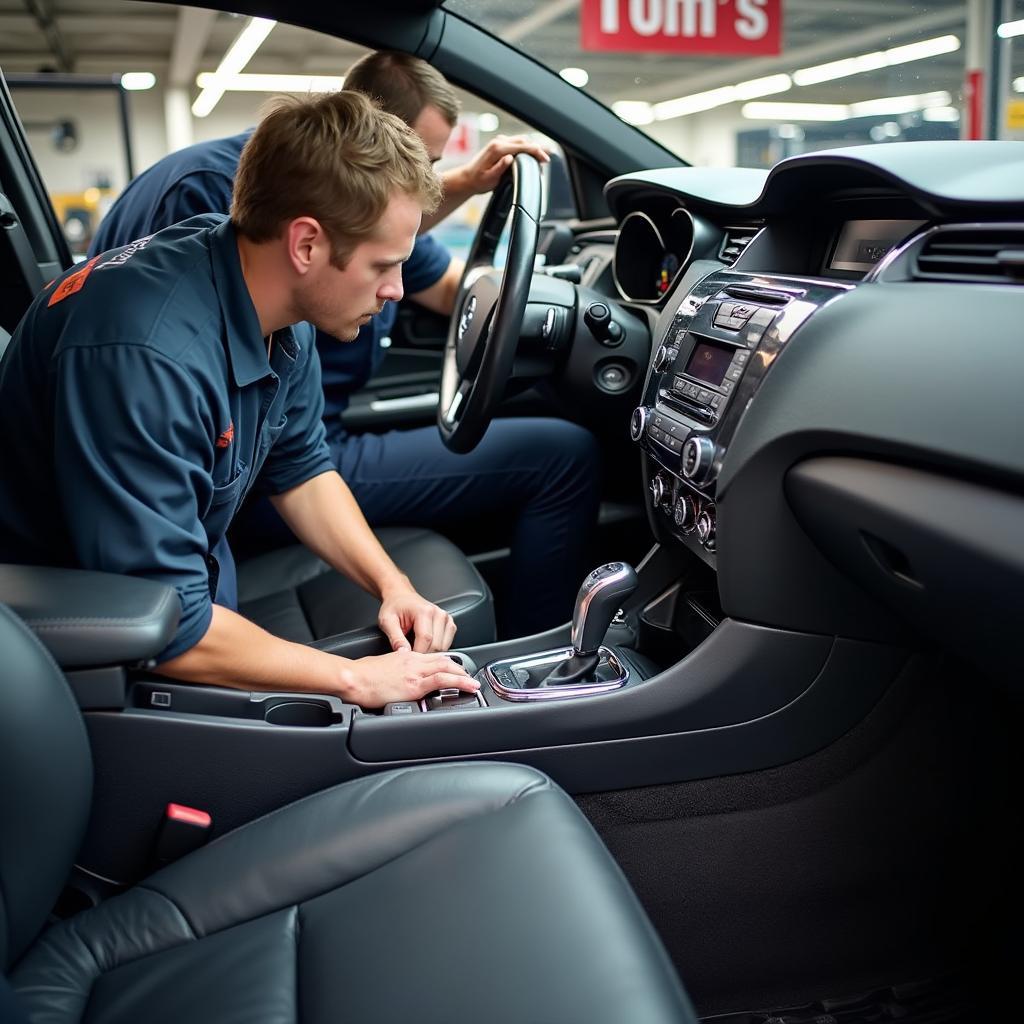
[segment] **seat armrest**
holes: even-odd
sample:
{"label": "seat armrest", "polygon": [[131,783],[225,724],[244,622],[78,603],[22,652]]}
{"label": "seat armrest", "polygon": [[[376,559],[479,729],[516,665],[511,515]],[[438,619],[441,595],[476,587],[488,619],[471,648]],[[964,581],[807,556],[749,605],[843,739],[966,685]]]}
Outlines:
{"label": "seat armrest", "polygon": [[153,658],[163,650],[173,638],[180,616],[180,603],[173,587],[140,578],[83,570],[0,564],[0,603],[6,604],[30,627],[61,667],[68,669],[115,665],[128,665]]}

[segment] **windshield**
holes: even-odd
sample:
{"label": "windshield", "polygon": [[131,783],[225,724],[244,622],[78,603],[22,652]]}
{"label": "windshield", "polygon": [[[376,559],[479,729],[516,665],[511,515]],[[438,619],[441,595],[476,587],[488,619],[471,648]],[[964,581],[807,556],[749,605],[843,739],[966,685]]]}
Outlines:
{"label": "windshield", "polygon": [[1004,0],[986,5],[965,0],[828,0],[446,0],[444,6],[539,60],[690,163],[703,166],[768,167],[788,155],[841,146],[927,139],[984,138],[1024,139],[1024,0]]}

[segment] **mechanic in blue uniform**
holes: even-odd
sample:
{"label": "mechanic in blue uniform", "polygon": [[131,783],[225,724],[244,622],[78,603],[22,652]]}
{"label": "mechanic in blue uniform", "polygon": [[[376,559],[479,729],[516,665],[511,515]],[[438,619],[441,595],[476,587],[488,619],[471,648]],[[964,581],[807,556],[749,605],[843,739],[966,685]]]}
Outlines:
{"label": "mechanic in blue uniform", "polygon": [[[371,525],[404,524],[438,528],[488,517],[513,520],[507,601],[498,607],[500,631],[505,636],[529,635],[567,620],[585,567],[586,548],[599,503],[600,461],[595,440],[588,431],[565,420],[546,418],[495,419],[475,451],[462,455],[448,451],[435,427],[350,435],[340,420],[351,394],[365,384],[379,366],[398,309],[390,302],[361,331],[356,343],[343,345],[319,332],[317,339],[323,377],[327,437],[335,463]],[[200,144],[167,156],[134,180],[116,201],[100,226],[89,253],[124,244],[198,213],[227,211],[237,160],[249,133]],[[403,53],[379,52],[360,59],[346,74],[345,86],[373,96],[384,109],[402,118],[422,137],[432,160],[439,160],[456,122],[460,105],[452,86],[428,63]],[[547,161],[546,152],[524,139],[497,137],[468,163],[442,174],[443,198],[436,212],[425,216],[421,232],[449,214],[470,196],[491,191],[517,152],[524,151]],[[430,236],[421,233],[402,274],[405,293],[424,307],[450,316],[464,267]],[[248,551],[280,546],[292,538],[267,503],[249,503],[232,532]]]}
{"label": "mechanic in blue uniform", "polygon": [[[400,119],[384,113],[358,92],[341,92],[315,99],[282,101],[257,127],[238,167],[231,216],[205,214],[74,267],[44,289],[19,324],[0,366],[0,431],[13,439],[0,466],[0,561],[86,568],[153,579],[175,587],[183,608],[175,637],[158,658],[161,670],[176,678],[259,689],[282,688],[332,693],[364,707],[417,698],[442,685],[475,690],[477,684],[440,651],[449,648],[456,628],[449,615],[420,596],[381,548],[336,469],[324,436],[320,374],[311,324],[351,341],[384,301],[401,299],[401,264],[410,255],[423,210],[434,208],[441,191],[422,142]],[[293,532],[320,557],[382,600],[378,622],[395,650],[386,656],[349,660],[272,636],[231,610],[221,573],[225,531],[248,489],[263,487]]]}

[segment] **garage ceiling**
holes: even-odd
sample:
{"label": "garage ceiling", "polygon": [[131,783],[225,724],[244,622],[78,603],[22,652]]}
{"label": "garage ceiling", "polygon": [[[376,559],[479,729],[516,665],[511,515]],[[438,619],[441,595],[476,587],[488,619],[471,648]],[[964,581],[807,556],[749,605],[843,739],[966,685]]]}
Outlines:
{"label": "garage ceiling", "polygon": [[[586,90],[608,104],[617,100],[662,100],[736,82],[949,33],[964,37],[966,0],[784,0],[784,54],[780,57],[736,59],[703,56],[681,57],[651,54],[582,53],[578,45],[579,0],[447,0],[446,7],[480,22],[484,27],[553,67],[580,66],[591,75]],[[115,74],[131,70],[153,71],[161,84],[184,85],[195,95],[195,74],[213,70],[245,22],[235,15],[133,0],[0,0],[0,64],[6,72],[67,71],[88,74]],[[964,49],[945,55],[805,88],[785,98],[817,102],[847,102],[909,92],[956,91],[963,80]],[[275,29],[246,68],[247,72],[338,75],[364,51],[360,47],[283,23]],[[1014,45],[1014,75],[1024,74],[1024,45]]]}

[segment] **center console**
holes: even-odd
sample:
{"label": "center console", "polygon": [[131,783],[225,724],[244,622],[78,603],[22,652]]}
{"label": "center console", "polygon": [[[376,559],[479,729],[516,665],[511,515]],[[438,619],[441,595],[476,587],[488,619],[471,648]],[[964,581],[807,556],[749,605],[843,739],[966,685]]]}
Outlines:
{"label": "center console", "polygon": [[649,455],[649,497],[657,536],[670,534],[714,568],[716,540],[716,483],[723,458],[745,408],[796,329],[819,308],[848,289],[847,284],[721,271],[706,276],[678,304],[656,342],[642,403],[633,413],[630,436]]}

